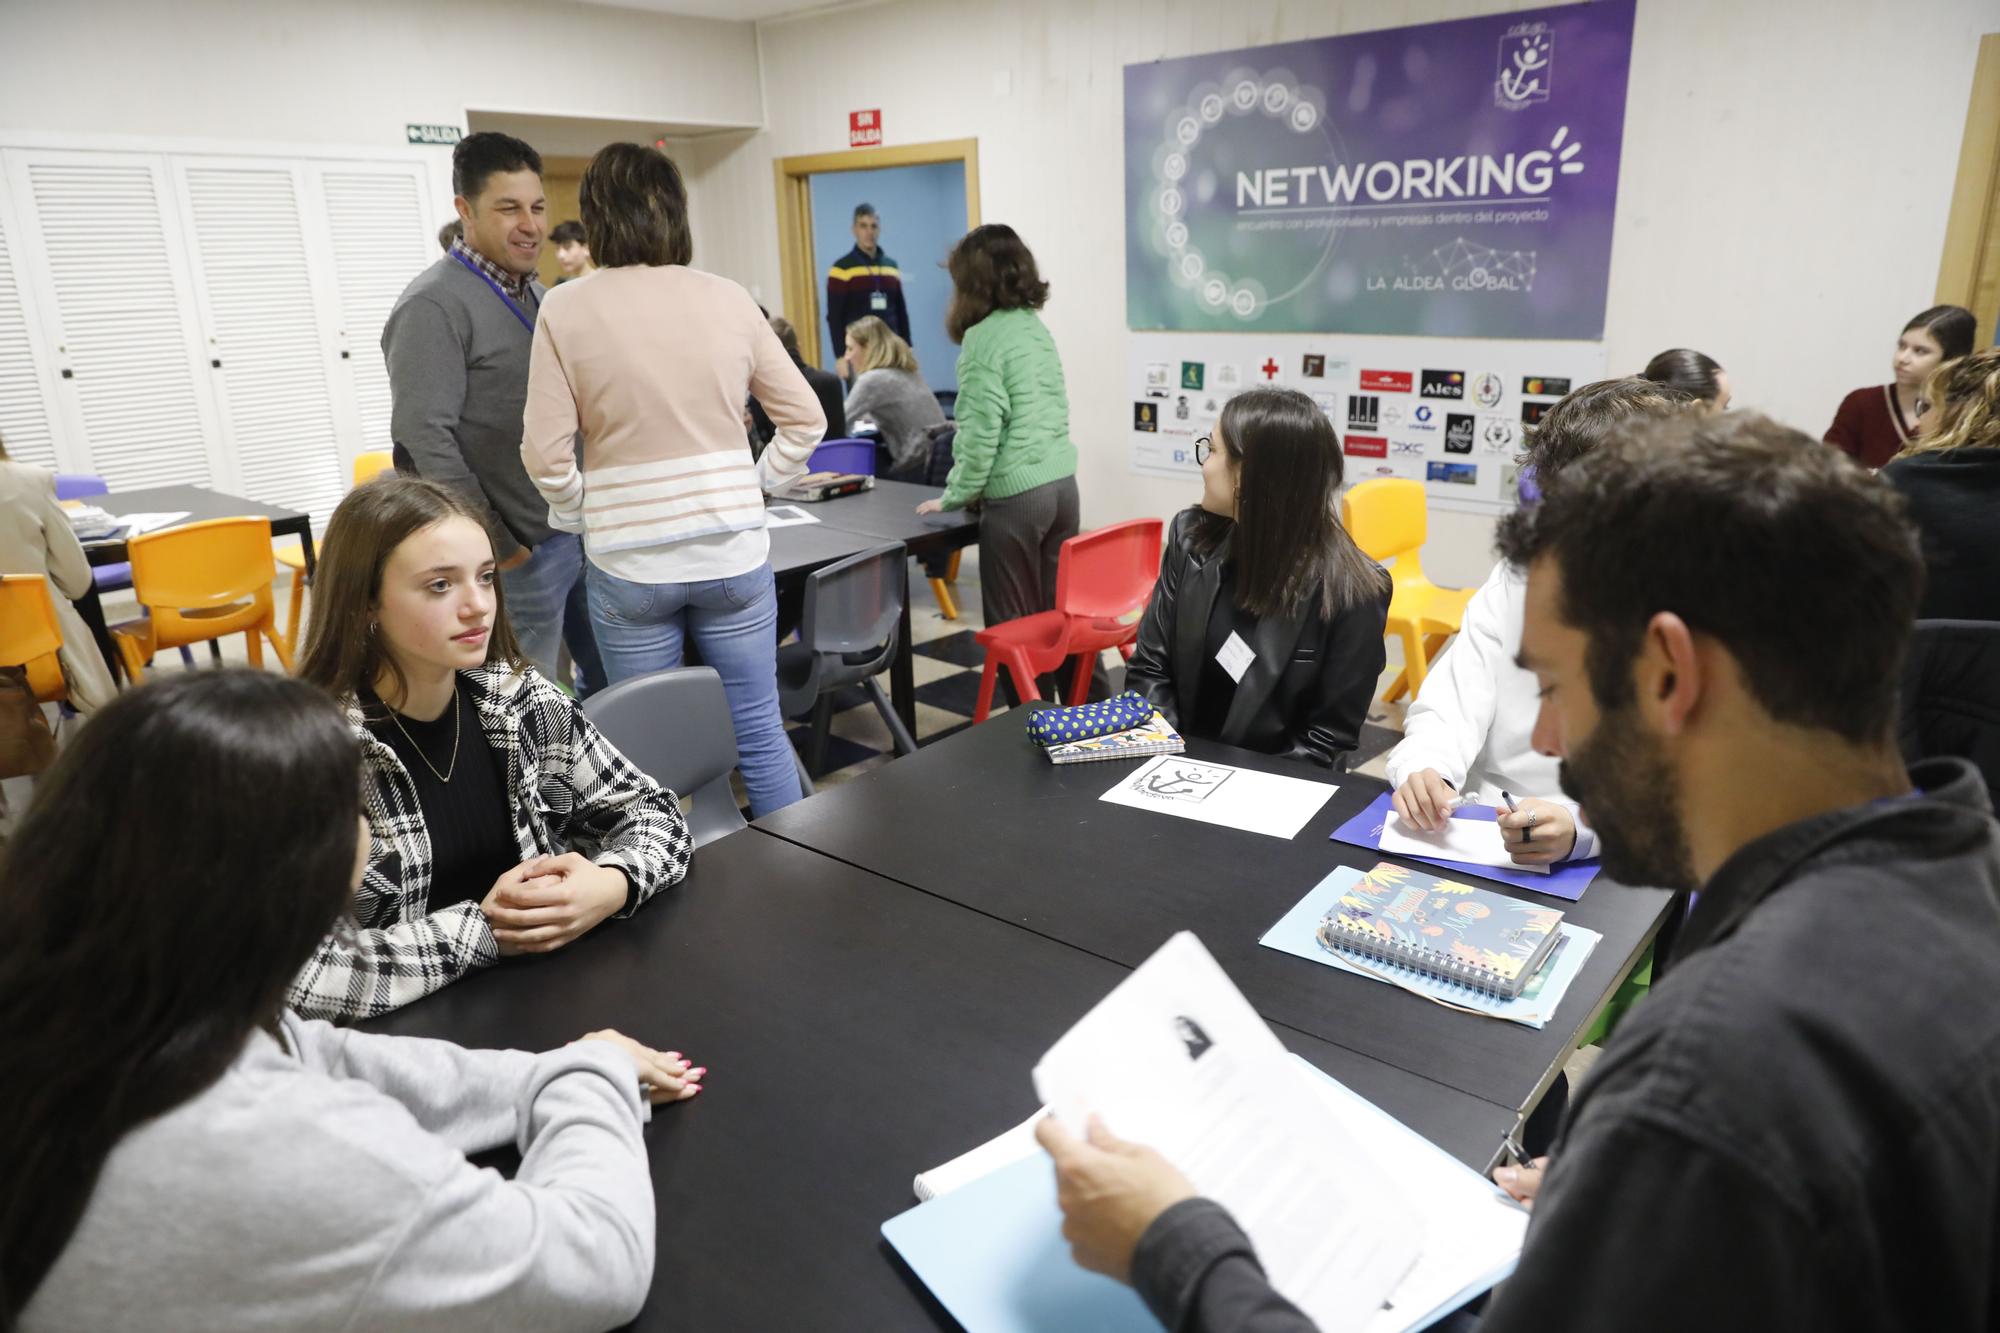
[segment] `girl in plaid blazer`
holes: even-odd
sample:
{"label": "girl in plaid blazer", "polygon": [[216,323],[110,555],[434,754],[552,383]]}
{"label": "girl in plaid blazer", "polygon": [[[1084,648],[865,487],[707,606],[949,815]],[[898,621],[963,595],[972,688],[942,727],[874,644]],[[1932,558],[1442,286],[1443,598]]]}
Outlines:
{"label": "girl in plaid blazer", "polygon": [[395,1009],[501,957],[558,949],[612,916],[623,916],[686,874],[693,845],[676,798],[631,764],[598,732],[572,699],[524,663],[507,624],[489,535],[458,498],[438,484],[385,476],[350,493],[332,516],[315,581],[312,618],[298,673],[345,704],[363,748],[363,803],[374,844],[354,909],[360,929],[337,931],[322,942],[291,988],[290,1004],[309,1017],[359,1018]]}

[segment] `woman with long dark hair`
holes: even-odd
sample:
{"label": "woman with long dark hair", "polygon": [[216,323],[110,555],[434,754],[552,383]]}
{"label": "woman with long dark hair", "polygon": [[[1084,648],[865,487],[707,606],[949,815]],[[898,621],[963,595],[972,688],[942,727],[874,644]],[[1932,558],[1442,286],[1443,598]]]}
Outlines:
{"label": "woman with long dark hair", "polygon": [[[655,1216],[640,1129],[644,1104],[692,1097],[699,1085],[688,1066],[609,1032],[540,1056],[338,1030],[282,1009],[287,984],[348,906],[369,850],[360,808],[359,746],[337,707],[309,685],[259,671],[182,674],[125,694],[103,709],[51,769],[0,862],[0,1086],[7,1088],[0,1147],[0,1327],[39,1329],[322,1329],[512,1325],[599,1331],[629,1320],[643,1302],[652,1274]],[[518,1141],[525,1158],[513,1181],[471,1165],[463,1154]]]}
{"label": "woman with long dark hair", "polygon": [[1899,336],[1892,358],[1892,380],[1887,384],[1855,389],[1843,400],[1823,439],[1868,468],[1879,468],[1908,446],[1917,436],[1926,405],[1922,395],[1932,373],[1942,364],[1966,355],[1971,349],[1977,326],[1976,316],[1961,306],[1939,305],[1922,311],[1907,322]]}
{"label": "woman with long dark hair", "polygon": [[676,798],[636,768],[596,730],[573,699],[524,663],[509,626],[488,531],[454,492],[417,478],[382,476],[347,495],[327,527],[299,675],[345,705],[362,748],[364,806],[375,844],[354,910],[361,930],[328,936],[302,970],[290,996],[293,1006],[313,1017],[359,1017],[387,1012],[506,956],[558,949],[614,916],[629,915],[655,893],[685,876],[692,842]]}
{"label": "woman with long dark hair", "polygon": [[947,332],[960,346],[954,460],[942,497],[919,505],[919,514],[982,504],[978,552],[984,621],[988,626],[1053,608],[1060,545],[1079,531],[1079,498],[1076,483],[1077,452],[1069,431],[1069,408],[1060,356],[1040,314],[1051,292],[1027,246],[1011,227],[990,223],[973,229],[953,248],[946,264],[955,287],[947,314]]}
{"label": "woman with long dark hair", "polygon": [[1144,615],[1126,679],[1184,733],[1266,753],[1289,755],[1339,770],[1354,747],[1385,661],[1383,630],[1391,592],[1388,574],[1359,549],[1337,519],[1343,464],[1334,427],[1309,398],[1295,390],[1259,387],[1228,401],[1210,438],[1196,443],[1204,487],[1200,503],[1176,515],[1167,537],[1159,582]]}

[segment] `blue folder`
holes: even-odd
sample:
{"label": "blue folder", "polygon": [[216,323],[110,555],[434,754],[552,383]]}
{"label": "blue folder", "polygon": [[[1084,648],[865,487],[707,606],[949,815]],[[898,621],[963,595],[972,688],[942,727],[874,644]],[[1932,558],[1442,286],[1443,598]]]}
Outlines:
{"label": "blue folder", "polygon": [[[1403,857],[1436,866],[1454,874],[1498,882],[1571,901],[1577,901],[1601,869],[1597,860],[1559,863],[1547,875],[1423,856]],[[1392,796],[1387,792],[1331,834],[1331,839],[1378,852],[1384,826],[1392,811]],[[1495,821],[1498,813],[1489,806],[1464,806],[1452,817]]]}

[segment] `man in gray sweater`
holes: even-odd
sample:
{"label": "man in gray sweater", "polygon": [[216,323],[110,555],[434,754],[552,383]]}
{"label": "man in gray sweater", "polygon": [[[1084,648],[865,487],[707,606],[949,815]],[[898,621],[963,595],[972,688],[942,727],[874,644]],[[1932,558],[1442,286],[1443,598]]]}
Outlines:
{"label": "man in gray sweater", "polygon": [[586,692],[603,678],[583,597],[584,554],[580,537],[551,528],[546,506],[525,473],[520,448],[532,334],[544,290],[534,276],[546,230],[540,157],[531,146],[504,134],[483,131],[464,138],[454,151],[454,190],[465,233],[405,289],[384,328],[382,343],[392,388],[392,432],[396,469],[447,485],[470,501],[489,527],[502,576],[508,614],[523,651],[538,670],[554,681],[567,618],[571,654],[584,676]]}

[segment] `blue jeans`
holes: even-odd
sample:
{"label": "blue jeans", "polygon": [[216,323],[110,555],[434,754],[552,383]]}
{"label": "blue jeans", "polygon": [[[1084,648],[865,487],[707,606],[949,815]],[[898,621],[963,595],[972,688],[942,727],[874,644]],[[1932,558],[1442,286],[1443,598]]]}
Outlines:
{"label": "blue jeans", "polygon": [[[585,563],[581,536],[558,532],[534,548],[527,563],[501,575],[509,620],[521,649],[535,669],[552,682],[566,683],[558,673],[559,655],[565,639],[565,612],[574,591],[582,592]],[[583,678],[584,694],[601,684],[594,645],[585,650],[581,624],[570,629],[571,655]]]}
{"label": "blue jeans", "polygon": [[776,676],[776,593],[769,563],[747,573],[726,579],[689,583],[641,584],[618,578],[591,564],[588,570],[590,606],[596,638],[610,682],[682,665],[685,636],[691,634],[702,659],[721,675],[735,733],[740,768],[755,818],[800,800],[803,793],[779,706]]}

